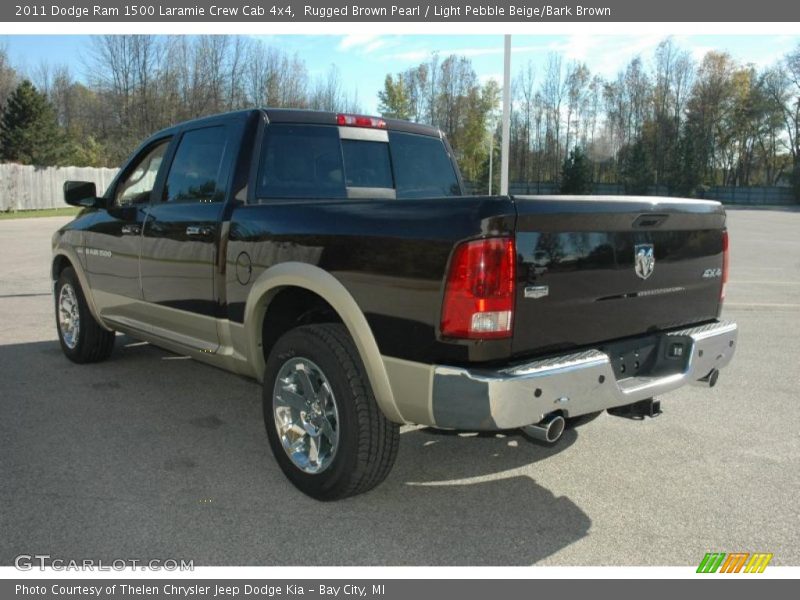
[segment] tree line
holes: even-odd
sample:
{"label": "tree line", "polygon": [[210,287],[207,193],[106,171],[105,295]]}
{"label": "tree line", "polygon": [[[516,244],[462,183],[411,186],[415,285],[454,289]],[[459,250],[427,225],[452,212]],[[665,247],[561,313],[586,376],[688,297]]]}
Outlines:
{"label": "tree line", "polygon": [[[558,183],[563,192],[588,193],[594,183],[622,183],[629,194],[644,194],[655,186],[661,193],[690,196],[702,195],[707,186],[793,185],[800,200],[800,46],[773,65],[761,68],[736,62],[727,52],[708,51],[699,62],[669,38],[662,40],[651,57],[634,57],[615,77],[604,78],[579,61],[567,62],[559,53],[550,54],[540,71],[530,61],[513,78],[510,147],[510,181]],[[480,87],[466,57],[433,58],[418,66],[387,77],[379,96],[384,114],[432,123],[448,133],[467,177],[480,192],[487,189],[489,147],[494,148],[494,160],[499,160],[498,86],[493,80]],[[469,134],[472,123],[483,126],[488,135]],[[459,75],[458,82],[451,82],[451,72]],[[495,169],[495,190],[500,176]]]}
{"label": "tree line", "polygon": [[[612,78],[592,73],[586,64],[550,53],[541,69],[526,63],[513,78],[510,151],[510,181],[555,183],[565,192],[587,193],[595,183],[622,183],[627,193],[645,193],[655,187],[661,193],[698,196],[709,186],[792,185],[800,199],[800,46],[770,66],[742,65],[725,52],[709,51],[698,61],[668,37],[648,56],[636,56]],[[84,56],[84,77],[77,77],[70,67],[44,63],[23,74],[14,69],[0,46],[0,158],[20,162],[85,166],[117,166],[147,134],[179,121],[228,110],[257,106],[290,107],[361,113],[359,98],[348,93],[334,65],[323,77],[311,78],[303,58],[244,36],[128,36],[93,36]],[[492,79],[481,81],[467,57],[434,55],[403,72],[387,74],[378,96],[379,110],[385,116],[433,124],[446,132],[465,177],[480,192],[488,187],[490,148],[493,161],[499,166],[500,85]],[[495,190],[500,169],[494,168]]]}
{"label": "tree line", "polygon": [[[17,73],[9,63],[7,51],[0,46],[0,108],[3,112],[3,125],[0,131],[0,159],[43,164],[72,164],[76,166],[118,166],[142,140],[153,132],[184,120],[227,111],[257,106],[290,107],[358,112],[360,108],[357,96],[346,91],[339,72],[333,64],[324,76],[311,78],[305,63],[300,57],[268,45],[259,40],[242,36],[216,35],[190,36],[108,35],[92,37],[83,59],[84,76],[79,78],[71,66],[42,63],[23,73]],[[8,146],[8,132],[16,127],[12,117],[20,118],[19,102],[35,104],[43,112],[38,120],[49,124],[38,128],[52,129],[53,119],[60,134],[52,137],[49,145],[36,144],[33,158]]]}

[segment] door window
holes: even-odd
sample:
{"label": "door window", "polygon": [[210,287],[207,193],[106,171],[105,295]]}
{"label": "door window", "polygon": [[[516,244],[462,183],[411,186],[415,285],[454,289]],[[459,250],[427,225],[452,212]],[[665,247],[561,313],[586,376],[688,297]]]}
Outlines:
{"label": "door window", "polygon": [[116,205],[121,206],[146,203],[150,202],[150,196],[155,184],[157,174],[170,140],[166,139],[158,142],[144,153],[127,176],[123,178],[117,186],[114,198]]}
{"label": "door window", "polygon": [[223,163],[227,141],[227,134],[225,126],[213,126],[186,132],[182,137],[171,166],[164,189],[163,200],[169,202],[220,202],[224,200],[225,183],[222,179]]}

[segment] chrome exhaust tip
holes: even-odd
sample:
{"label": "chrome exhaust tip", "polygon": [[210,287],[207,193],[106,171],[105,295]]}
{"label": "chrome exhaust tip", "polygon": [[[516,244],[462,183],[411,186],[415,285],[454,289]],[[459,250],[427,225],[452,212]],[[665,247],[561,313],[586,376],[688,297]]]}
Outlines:
{"label": "chrome exhaust tip", "polygon": [[564,432],[565,426],[565,419],[559,414],[553,414],[547,416],[538,423],[522,427],[522,431],[526,434],[535,439],[549,443],[554,443],[558,441]]}
{"label": "chrome exhaust tip", "polygon": [[704,384],[711,388],[713,388],[716,384],[718,380],[720,373],[718,369],[714,368],[704,377],[698,380],[702,386]]}

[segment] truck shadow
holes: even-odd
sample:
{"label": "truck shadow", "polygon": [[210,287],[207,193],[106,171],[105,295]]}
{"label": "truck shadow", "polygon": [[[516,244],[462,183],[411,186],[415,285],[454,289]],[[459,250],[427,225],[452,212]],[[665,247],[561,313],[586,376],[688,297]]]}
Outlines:
{"label": "truck shadow", "polygon": [[538,562],[586,536],[592,521],[571,499],[553,494],[530,476],[530,465],[567,451],[579,434],[569,429],[556,447],[543,447],[516,433],[468,436],[422,428],[403,428],[399,458],[385,483],[370,493],[335,503],[320,503],[297,492],[278,469],[265,440],[259,386],[250,381],[120,336],[112,358],[102,364],[78,366],[65,360],[56,341],[0,345],[0,368],[3,374],[0,398],[0,464],[4,473],[0,493],[5,504],[0,564],[10,564],[18,553],[32,551],[67,558],[174,557],[194,560],[197,565],[528,565]]}
{"label": "truck shadow", "polygon": [[[414,531],[415,540],[412,564],[470,565],[519,565],[536,563],[587,535],[591,519],[569,498],[557,495],[541,485],[530,474],[530,467],[536,462],[549,459],[566,450],[577,440],[578,432],[569,428],[556,446],[544,446],[527,438],[519,431],[480,434],[448,432],[426,428],[421,428],[403,432],[398,460],[386,483],[371,494],[382,498],[395,497],[403,504],[407,531]],[[398,563],[404,562],[398,552]]]}

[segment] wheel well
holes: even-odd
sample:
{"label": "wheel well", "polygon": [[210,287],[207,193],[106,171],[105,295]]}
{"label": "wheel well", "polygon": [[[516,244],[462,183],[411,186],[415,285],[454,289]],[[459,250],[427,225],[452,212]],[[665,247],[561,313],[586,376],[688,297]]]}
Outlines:
{"label": "wheel well", "polygon": [[290,330],[298,326],[314,323],[322,323],[341,322],[341,318],[329,303],[315,293],[300,287],[287,287],[282,289],[276,294],[267,307],[262,328],[262,348],[264,357],[266,361],[273,346],[281,336]]}
{"label": "wheel well", "polygon": [[53,260],[51,276],[53,281],[57,281],[62,271],[66,268],[72,266],[70,260],[66,256],[62,255],[57,255]]}

